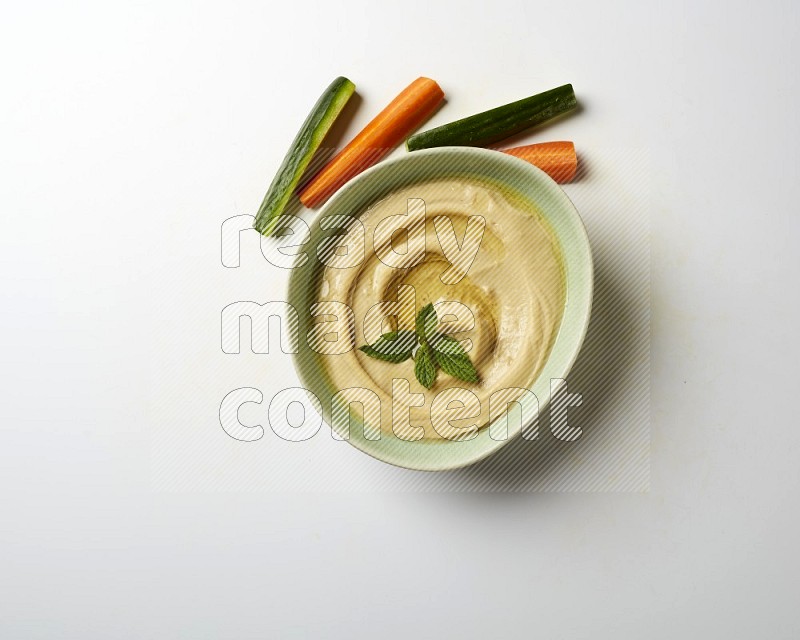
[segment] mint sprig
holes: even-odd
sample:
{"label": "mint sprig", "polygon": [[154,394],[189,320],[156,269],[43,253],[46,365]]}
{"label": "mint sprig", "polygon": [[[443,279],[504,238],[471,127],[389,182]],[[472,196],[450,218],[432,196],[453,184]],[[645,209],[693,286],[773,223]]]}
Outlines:
{"label": "mint sprig", "polygon": [[418,313],[415,320],[415,331],[402,330],[385,333],[373,344],[360,347],[361,351],[370,357],[392,363],[399,363],[413,357],[415,362],[414,372],[417,379],[426,389],[432,388],[437,376],[437,366],[449,375],[466,382],[476,383],[479,379],[477,372],[469,357],[459,342],[450,336],[436,331],[438,319],[432,303],[428,303]]}

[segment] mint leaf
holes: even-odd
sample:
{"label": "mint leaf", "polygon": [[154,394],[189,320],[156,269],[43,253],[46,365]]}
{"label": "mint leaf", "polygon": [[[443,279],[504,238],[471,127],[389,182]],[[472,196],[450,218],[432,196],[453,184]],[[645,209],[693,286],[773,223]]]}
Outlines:
{"label": "mint leaf", "polygon": [[445,334],[436,333],[430,338],[429,342],[432,348],[438,353],[442,353],[457,356],[467,356],[466,352],[459,341]]}
{"label": "mint leaf", "polygon": [[414,332],[404,330],[400,331],[394,331],[384,334],[372,345],[367,345],[360,347],[360,350],[370,357],[381,360],[394,363],[402,362],[411,357],[413,348],[416,344],[417,338]]}
{"label": "mint leaf", "polygon": [[437,333],[431,339],[430,343],[435,352],[438,365],[447,374],[464,381],[473,383],[478,381],[478,375],[469,357],[463,348],[460,342],[451,337],[444,334]]}
{"label": "mint leaf", "polygon": [[464,381],[474,383],[478,382],[478,374],[469,358],[466,354],[460,355],[453,355],[439,351],[437,351],[436,360],[441,369],[449,375]]}
{"label": "mint leaf", "polygon": [[415,324],[416,332],[420,339],[422,340],[432,335],[438,323],[438,319],[432,303],[429,303],[421,309],[417,315]]}
{"label": "mint leaf", "polygon": [[425,343],[421,343],[415,357],[415,375],[417,379],[425,388],[430,389],[434,384],[436,377],[436,370],[431,351],[429,346]]}

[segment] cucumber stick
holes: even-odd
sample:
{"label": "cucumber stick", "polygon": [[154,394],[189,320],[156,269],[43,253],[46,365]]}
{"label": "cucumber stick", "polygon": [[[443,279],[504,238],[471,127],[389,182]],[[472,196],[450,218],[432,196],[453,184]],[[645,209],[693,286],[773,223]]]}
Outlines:
{"label": "cucumber stick", "polygon": [[286,155],[266,194],[255,218],[253,227],[262,234],[268,236],[273,232],[278,222],[279,217],[284,210],[312,158],[339,114],[355,90],[355,85],[345,77],[338,77],[329,86],[321,96],[302,125]]}
{"label": "cucumber stick", "polygon": [[410,137],[406,143],[409,151],[442,146],[483,146],[495,143],[531,127],[538,125],[556,116],[574,109],[577,105],[575,96],[571,83],[551,90],[422,132]]}

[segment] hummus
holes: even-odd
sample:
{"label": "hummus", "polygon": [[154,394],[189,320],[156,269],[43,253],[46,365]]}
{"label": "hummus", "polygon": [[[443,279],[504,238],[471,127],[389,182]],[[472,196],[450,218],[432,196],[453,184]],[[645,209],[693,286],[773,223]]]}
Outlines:
{"label": "hummus", "polygon": [[[394,191],[362,212],[346,234],[351,239],[360,237],[366,248],[356,264],[323,266],[315,297],[320,310],[328,303],[345,303],[352,311],[349,350],[320,358],[324,374],[334,389],[366,389],[362,397],[380,398],[380,419],[356,394],[348,398],[352,410],[376,427],[379,420],[382,438],[393,434],[405,440],[470,438],[490,421],[490,396],[498,391],[505,407],[532,385],[546,361],[560,323],[564,307],[565,278],[557,240],[534,205],[492,183],[456,177],[414,184]],[[381,333],[399,328],[413,330],[415,313],[429,302],[435,304],[440,330],[461,341],[479,375],[479,383],[466,383],[439,371],[432,389],[425,389],[415,378],[413,360],[393,364],[368,357],[357,348],[374,342]],[[332,255],[347,255],[347,249],[331,247]],[[458,387],[472,393],[465,396],[447,390]]]}

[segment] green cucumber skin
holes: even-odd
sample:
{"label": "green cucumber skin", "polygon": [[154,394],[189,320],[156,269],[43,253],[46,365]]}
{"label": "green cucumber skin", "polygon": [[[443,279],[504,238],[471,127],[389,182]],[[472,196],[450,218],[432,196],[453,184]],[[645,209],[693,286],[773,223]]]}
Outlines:
{"label": "green cucumber skin", "polygon": [[268,236],[273,232],[278,222],[279,216],[283,212],[309,163],[339,114],[356,89],[355,85],[346,77],[338,77],[328,87],[314,106],[299,130],[268,190],[256,215],[253,227],[263,235]]}
{"label": "green cucumber skin", "polygon": [[406,143],[408,151],[444,146],[484,146],[495,143],[531,127],[538,125],[556,116],[574,109],[577,105],[572,85],[568,84],[548,91],[425,131],[410,137]]}

